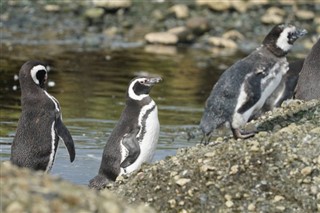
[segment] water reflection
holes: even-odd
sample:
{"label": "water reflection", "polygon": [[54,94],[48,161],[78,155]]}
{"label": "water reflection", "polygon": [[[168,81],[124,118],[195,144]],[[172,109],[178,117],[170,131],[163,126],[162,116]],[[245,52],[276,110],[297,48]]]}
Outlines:
{"label": "water reflection", "polygon": [[[160,160],[166,156],[175,154],[177,148],[194,145],[200,140],[197,128],[202,112],[204,102],[214,83],[222,71],[219,67],[223,64],[231,64],[233,60],[226,58],[217,58],[213,59],[205,52],[199,50],[185,49],[178,49],[171,54],[156,54],[150,53],[150,48],[146,50],[141,48],[133,49],[89,51],[76,50],[66,51],[62,48],[52,48],[38,46],[31,48],[30,52],[24,52],[28,48],[16,47],[10,50],[1,46],[1,61],[0,99],[1,126],[0,135],[1,150],[0,161],[8,160],[10,156],[10,147],[20,113],[20,92],[18,83],[13,76],[18,73],[20,66],[28,59],[37,59],[45,61],[50,64],[52,68],[49,74],[49,80],[55,83],[54,87],[48,88],[48,92],[57,98],[61,104],[64,121],[74,138],[77,154],[75,162],[70,165],[68,154],[63,144],[60,144],[55,163],[53,167],[52,174],[60,175],[64,178],[76,183],[85,184],[97,173],[103,148],[124,107],[124,98],[128,83],[136,74],[143,73],[161,76],[165,80],[151,91],[151,95],[159,107],[159,116],[161,127],[160,137],[154,160]],[[13,90],[14,86],[18,86],[18,90]],[[27,54],[31,58],[26,58]],[[40,51],[39,48],[45,48]]]}

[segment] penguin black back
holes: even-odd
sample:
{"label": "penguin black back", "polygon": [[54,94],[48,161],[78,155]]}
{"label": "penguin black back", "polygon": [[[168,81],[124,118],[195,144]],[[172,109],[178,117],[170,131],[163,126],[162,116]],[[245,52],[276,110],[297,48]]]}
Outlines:
{"label": "penguin black back", "polygon": [[320,38],[319,38],[315,45],[312,48],[309,54],[308,55],[305,59],[298,81],[296,91],[295,98],[304,100],[319,99],[320,99],[320,45]]}
{"label": "penguin black back", "polygon": [[75,159],[75,153],[74,144],[71,135],[62,122],[60,106],[58,101],[53,96],[49,95],[45,89],[45,85],[47,80],[47,69],[44,63],[37,61],[27,61],[21,68],[19,74],[19,79],[21,91],[21,104],[22,112],[18,124],[17,130],[11,148],[11,162],[17,166],[26,167],[36,170],[50,171],[53,164],[58,144],[59,138],[62,138],[69,152],[71,162]]}

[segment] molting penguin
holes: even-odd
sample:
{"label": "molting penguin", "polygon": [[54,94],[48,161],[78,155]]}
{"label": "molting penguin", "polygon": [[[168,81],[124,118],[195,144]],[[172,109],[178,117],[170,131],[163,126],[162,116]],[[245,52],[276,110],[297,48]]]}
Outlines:
{"label": "molting penguin", "polygon": [[63,140],[68,150],[70,157],[70,161],[73,162],[75,157],[75,149],[72,137],[62,121],[62,116],[59,103],[54,97],[47,93],[45,86],[47,78],[47,71],[46,67],[43,63],[36,61],[29,61],[24,63],[19,72],[19,79],[21,90],[21,103],[22,113],[19,120],[17,130],[11,148],[11,162],[16,165],[21,167],[25,167],[36,170],[43,170],[47,172],[51,170],[55,157],[59,139]]}
{"label": "molting penguin", "polygon": [[103,152],[102,159],[98,175],[89,181],[89,187],[99,189],[104,188],[109,181],[115,181],[119,175],[132,172],[138,169],[142,163],[147,162],[152,160],[159,136],[160,125],[158,119],[158,112],[156,104],[148,94],[153,86],[161,81],[161,78],[138,77],[131,81],[127,93],[126,105],[117,124],[113,130],[106,144]]}
{"label": "molting penguin", "polygon": [[286,55],[291,48],[294,42],[300,37],[306,34],[306,30],[297,29],[295,26],[281,24],[274,27],[265,38],[261,46],[245,58],[237,62],[227,69],[221,76],[213,88],[210,95],[206,101],[204,113],[200,123],[200,126],[204,134],[205,143],[207,143],[213,130],[221,126],[225,123],[229,123],[232,131],[235,138],[247,138],[253,136],[255,132],[247,133],[241,132],[240,128],[246,124],[250,117],[256,113],[264,104],[266,100],[278,86],[283,76],[288,71],[288,64]]}
{"label": "molting penguin", "polygon": [[273,93],[272,93],[266,101],[264,105],[259,112],[253,115],[254,119],[259,117],[262,114],[268,111],[274,110],[273,109],[273,108],[281,106],[282,102],[288,99],[292,99],[293,98],[295,89],[298,81],[299,75],[303,65],[304,61],[304,59],[300,59],[289,63],[289,69],[285,75],[283,77],[280,83]]}
{"label": "molting penguin", "polygon": [[299,78],[297,85],[296,91],[295,98],[304,100],[319,99],[320,99],[320,45],[320,38],[319,38],[315,45],[312,48],[305,60]]}

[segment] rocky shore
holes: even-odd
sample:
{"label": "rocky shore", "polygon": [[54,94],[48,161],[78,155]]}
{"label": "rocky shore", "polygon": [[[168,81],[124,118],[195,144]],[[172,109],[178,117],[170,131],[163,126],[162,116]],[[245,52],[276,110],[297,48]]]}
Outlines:
{"label": "rocky shore", "polygon": [[248,124],[248,128],[256,127],[261,130],[255,137],[245,140],[235,140],[230,137],[218,138],[211,144],[207,146],[200,145],[179,150],[177,155],[158,162],[153,165],[147,165],[134,175],[129,178],[121,178],[110,189],[131,202],[145,202],[149,204],[159,212],[307,212],[320,212],[320,101],[302,102],[297,100],[290,103],[285,103],[283,108],[276,109],[273,113],[269,113],[257,121]]}
{"label": "rocky shore", "polygon": [[57,212],[168,212],[307,212],[320,212],[320,101],[314,101],[304,102],[296,100],[284,103],[282,108],[278,108],[255,121],[248,124],[246,128],[257,128],[261,131],[255,137],[245,140],[235,140],[230,136],[216,138],[212,143],[206,146],[200,144],[193,147],[180,149],[176,156],[169,157],[154,164],[144,166],[129,177],[120,177],[115,184],[110,185],[99,193],[82,186],[75,186],[56,177],[13,167],[6,163],[1,163],[1,183],[0,187],[2,212],[16,212],[22,210],[33,212],[49,212],[53,210]]}
{"label": "rocky shore", "polygon": [[[21,1],[15,0],[1,1],[0,27],[2,43],[7,45],[22,44],[34,45],[41,44],[75,45],[84,48],[122,48],[135,47],[148,44],[174,45],[189,45],[198,48],[205,48],[215,54],[231,54],[238,50],[246,52],[251,51],[270,29],[273,25],[281,23],[293,23],[308,30],[308,38],[315,36],[320,33],[320,17],[317,12],[320,8],[320,0],[305,1],[285,0],[276,1],[262,0],[237,1],[227,0],[219,2],[203,0],[154,0],[150,1],[132,0],[92,0],[80,1],[75,4],[71,1],[39,1],[35,2],[30,0]],[[294,46],[299,49],[312,47],[312,42],[307,40]]]}

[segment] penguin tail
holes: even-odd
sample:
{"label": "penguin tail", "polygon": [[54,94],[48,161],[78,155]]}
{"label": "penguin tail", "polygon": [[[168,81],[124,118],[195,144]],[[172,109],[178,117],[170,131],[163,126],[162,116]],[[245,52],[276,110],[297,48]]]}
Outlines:
{"label": "penguin tail", "polygon": [[101,190],[105,188],[106,188],[107,184],[111,183],[109,182],[111,181],[104,176],[105,175],[98,174],[98,175],[94,177],[94,178],[89,181],[88,187],[91,189]]}

